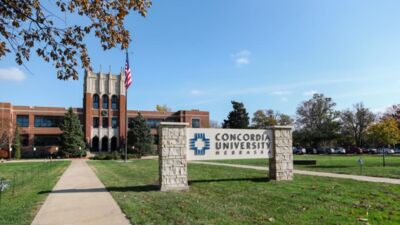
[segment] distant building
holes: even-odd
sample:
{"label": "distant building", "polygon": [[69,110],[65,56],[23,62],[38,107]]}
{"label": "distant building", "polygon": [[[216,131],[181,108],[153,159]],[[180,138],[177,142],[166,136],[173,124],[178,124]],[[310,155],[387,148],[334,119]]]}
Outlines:
{"label": "distant building", "polygon": [[[84,130],[84,136],[88,147],[93,151],[110,151],[120,149],[125,141],[125,113],[126,91],[124,84],[125,75],[122,73],[119,75],[96,73],[89,71],[85,71],[83,101],[83,108],[74,108],[82,123]],[[15,106],[10,103],[0,103],[0,120],[9,121],[13,124],[17,124],[21,131],[21,140],[24,151],[33,151],[33,146],[38,150],[44,150],[58,146],[61,132],[58,125],[63,122],[63,117],[67,110],[66,108],[58,107],[28,106]],[[157,127],[159,123],[163,121],[176,122],[184,122],[189,123],[190,127],[198,128],[209,127],[209,112],[196,110],[181,110],[174,112],[167,112],[128,110],[127,114],[130,121],[140,113],[146,120],[151,129],[156,145],[158,141]]]}

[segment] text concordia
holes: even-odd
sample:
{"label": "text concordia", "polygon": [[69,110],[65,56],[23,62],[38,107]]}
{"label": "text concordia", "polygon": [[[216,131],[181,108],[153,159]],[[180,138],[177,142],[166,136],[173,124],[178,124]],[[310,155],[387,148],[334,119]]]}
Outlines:
{"label": "text concordia", "polygon": [[271,144],[269,135],[265,134],[249,134],[247,133],[243,134],[239,134],[217,133],[215,136],[215,146],[216,150],[262,150],[269,149]]}

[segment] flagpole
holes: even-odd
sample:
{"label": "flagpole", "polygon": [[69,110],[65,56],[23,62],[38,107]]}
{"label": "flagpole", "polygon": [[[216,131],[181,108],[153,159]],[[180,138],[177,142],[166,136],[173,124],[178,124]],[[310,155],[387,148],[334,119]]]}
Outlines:
{"label": "flagpole", "polygon": [[129,124],[128,115],[128,106],[127,108],[128,100],[128,89],[132,82],[131,70],[130,69],[129,64],[128,51],[126,48],[126,54],[125,73],[125,94],[126,96],[125,101],[125,153],[124,162],[127,162],[128,156],[127,157],[128,151],[128,127],[129,129],[128,122]]}
{"label": "flagpole", "polygon": [[[125,70],[125,82],[124,80],[126,92],[126,96],[125,101],[126,99],[125,106],[125,154],[124,161],[126,164],[128,157],[127,157],[128,139],[128,115],[127,111],[128,111],[127,107],[128,101],[128,88],[126,86],[126,82],[127,78],[126,69]],[[125,63],[129,63],[128,58],[128,51],[126,48],[126,58],[127,62]]]}
{"label": "flagpole", "polygon": [[125,124],[125,153],[124,162],[127,162],[127,153],[128,137],[128,115],[127,111],[128,111],[127,107],[128,99],[128,90],[126,87],[126,96],[125,113],[125,121],[126,119]]}

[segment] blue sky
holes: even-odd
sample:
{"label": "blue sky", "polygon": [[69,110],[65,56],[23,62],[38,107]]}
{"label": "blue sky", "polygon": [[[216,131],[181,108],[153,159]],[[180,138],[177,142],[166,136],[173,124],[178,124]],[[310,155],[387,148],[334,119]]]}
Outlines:
{"label": "blue sky", "polygon": [[[362,102],[375,111],[381,111],[392,104],[400,103],[400,28],[399,1],[346,1],[294,0],[290,1],[244,0],[167,1],[155,0],[146,19],[134,14],[128,16],[127,25],[132,34],[130,62],[133,72],[134,83],[129,92],[129,109],[153,110],[156,104],[166,104],[174,110],[185,109],[197,109],[210,111],[211,119],[222,122],[231,109],[230,100],[243,101],[251,115],[255,110],[271,108],[294,116],[297,106],[316,92],[321,92],[334,99],[338,109],[350,108],[356,102]],[[9,55],[0,61],[0,100],[18,105],[69,106],[82,107],[83,69],[79,81],[57,81],[54,67],[34,57],[26,64],[33,74],[15,64],[13,55]],[[124,53],[118,49],[104,52],[94,38],[87,39],[93,70],[108,72],[110,65],[112,73],[118,73],[124,65]],[[67,15],[67,22],[71,23],[80,20]],[[11,80],[9,74],[15,75]]]}

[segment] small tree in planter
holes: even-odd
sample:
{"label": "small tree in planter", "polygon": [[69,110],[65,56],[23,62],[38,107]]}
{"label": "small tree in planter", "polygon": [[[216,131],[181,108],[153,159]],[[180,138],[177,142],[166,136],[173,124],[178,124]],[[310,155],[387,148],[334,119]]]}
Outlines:
{"label": "small tree in planter", "polygon": [[14,158],[17,159],[21,159],[21,143],[19,129],[20,128],[16,127],[15,131],[13,147],[14,149]]}
{"label": "small tree in planter", "polygon": [[85,156],[85,145],[83,131],[82,126],[77,115],[73,111],[71,107],[70,107],[65,115],[64,120],[60,127],[63,132],[61,136],[61,140],[60,149],[62,153],[65,157],[78,157]]}

